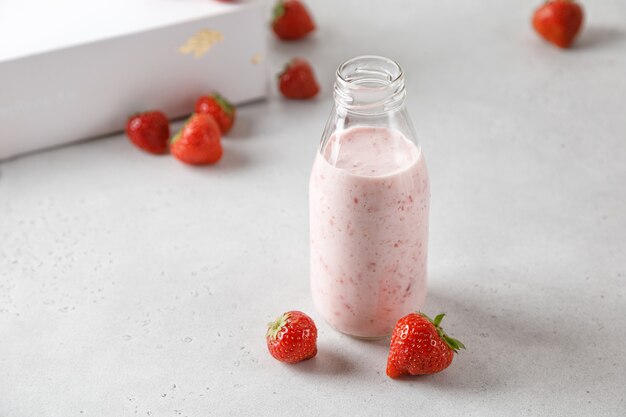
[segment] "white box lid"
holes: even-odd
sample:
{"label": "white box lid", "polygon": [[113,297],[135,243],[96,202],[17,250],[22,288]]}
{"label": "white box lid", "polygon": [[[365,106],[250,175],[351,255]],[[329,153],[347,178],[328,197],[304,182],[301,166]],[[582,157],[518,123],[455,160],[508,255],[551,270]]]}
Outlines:
{"label": "white box lid", "polygon": [[95,1],[73,0],[1,0],[0,5],[0,61],[7,60],[123,35],[233,11],[238,8],[245,7],[245,1],[225,2],[214,0],[117,0]]}

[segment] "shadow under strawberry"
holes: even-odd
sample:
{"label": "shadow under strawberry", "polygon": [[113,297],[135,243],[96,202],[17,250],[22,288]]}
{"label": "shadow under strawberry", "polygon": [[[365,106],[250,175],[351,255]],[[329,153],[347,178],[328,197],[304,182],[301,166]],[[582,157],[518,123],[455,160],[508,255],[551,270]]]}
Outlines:
{"label": "shadow under strawberry", "polygon": [[295,364],[287,365],[288,370],[300,373],[304,373],[322,375],[345,375],[350,374],[356,371],[356,364],[349,359],[347,355],[342,353],[338,350],[324,345],[318,345],[318,351],[315,357]]}
{"label": "shadow under strawberry", "polygon": [[615,27],[595,26],[591,26],[589,27],[583,27],[583,28],[577,40],[572,47],[573,50],[599,47],[620,42],[626,40],[626,33],[623,29]]}
{"label": "shadow under strawberry", "polygon": [[[222,137],[222,141],[235,140],[241,140],[246,139],[253,138],[254,134],[254,127],[255,121],[250,117],[245,117],[249,115],[244,111],[247,109],[238,109],[238,117],[237,121],[229,132]],[[247,107],[255,107],[253,104]]]}
{"label": "shadow under strawberry", "polygon": [[250,157],[248,153],[244,152],[244,147],[231,143],[224,143],[223,139],[224,153],[222,159],[219,163],[220,168],[224,170],[238,170],[243,168],[247,166],[252,162]]}

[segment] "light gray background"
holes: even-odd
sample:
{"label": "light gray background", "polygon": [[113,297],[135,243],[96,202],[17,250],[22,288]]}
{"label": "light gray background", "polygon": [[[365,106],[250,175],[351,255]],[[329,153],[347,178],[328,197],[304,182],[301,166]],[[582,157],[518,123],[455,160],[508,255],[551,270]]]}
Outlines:
{"label": "light gray background", "polygon": [[[308,2],[321,28],[311,40],[286,45],[270,39],[270,66],[277,72],[291,56],[302,55],[314,63],[324,92],[315,102],[289,102],[277,97],[241,108],[236,128],[225,140],[225,157],[216,167],[190,168],[169,157],[153,157],[137,151],[120,135],[19,158],[0,164],[0,417],[40,416],[413,415],[503,416],[508,415],[623,416],[626,412],[625,364],[626,190],[626,7],[621,0],[589,2],[586,28],[575,48],[564,53],[539,41],[528,25],[536,1],[320,1]],[[405,67],[410,109],[426,155],[433,185],[428,313],[447,312],[446,328],[468,346],[444,373],[395,382],[384,375],[388,343],[358,341],[332,331],[313,309],[308,286],[307,182],[312,159],[330,107],[334,68],[343,60],[366,52],[394,57]],[[265,351],[264,324],[288,309],[301,309],[312,315],[319,327],[319,355],[314,359],[291,367],[277,362]]]}

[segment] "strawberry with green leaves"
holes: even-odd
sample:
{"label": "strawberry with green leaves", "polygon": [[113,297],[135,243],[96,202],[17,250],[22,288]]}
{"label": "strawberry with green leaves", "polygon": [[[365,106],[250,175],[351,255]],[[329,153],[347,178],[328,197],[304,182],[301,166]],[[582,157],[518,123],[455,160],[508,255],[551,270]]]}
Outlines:
{"label": "strawberry with green leaves", "polygon": [[208,114],[214,117],[220,128],[222,134],[226,134],[232,127],[234,123],[236,114],[236,107],[233,105],[218,93],[215,92],[206,96],[201,96],[196,102],[195,109],[195,113]]}
{"label": "strawberry with green leaves", "polygon": [[463,343],[447,335],[440,325],[445,314],[438,314],[433,321],[423,313],[411,313],[399,320],[393,330],[386,370],[387,375],[392,378],[396,378],[403,374],[418,375],[433,374],[443,370],[451,364],[455,353],[460,349],[465,349]]}
{"label": "strawberry with green leaves", "polygon": [[170,146],[171,153],[182,162],[193,165],[202,165],[216,163],[221,157],[223,152],[220,129],[214,118],[211,115],[194,113],[187,121],[183,127],[171,141]]}
{"label": "strawberry with green leaves", "polygon": [[285,40],[296,40],[305,37],[315,30],[315,25],[308,11],[302,2],[295,0],[279,0],[274,7],[274,13],[272,24],[272,29],[279,38]]}
{"label": "strawberry with green leaves", "polygon": [[266,334],[266,341],[270,354],[279,361],[289,363],[294,363],[309,359],[315,356],[317,352],[317,329],[315,324],[309,316],[300,311],[290,311],[278,317],[275,321],[268,324],[268,328]]}

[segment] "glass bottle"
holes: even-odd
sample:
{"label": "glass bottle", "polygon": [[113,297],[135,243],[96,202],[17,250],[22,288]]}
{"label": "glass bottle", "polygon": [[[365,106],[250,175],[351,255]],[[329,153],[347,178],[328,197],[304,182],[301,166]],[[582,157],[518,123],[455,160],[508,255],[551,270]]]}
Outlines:
{"label": "glass bottle", "polygon": [[314,303],[319,312],[332,327],[341,332],[361,338],[377,338],[389,335],[399,318],[422,307],[426,297],[428,228],[430,189],[426,165],[405,106],[406,93],[402,68],[392,60],[377,56],[360,56],[343,63],[337,70],[334,88],[334,105],[323,134],[311,174],[309,188],[310,214],[311,286]]}

